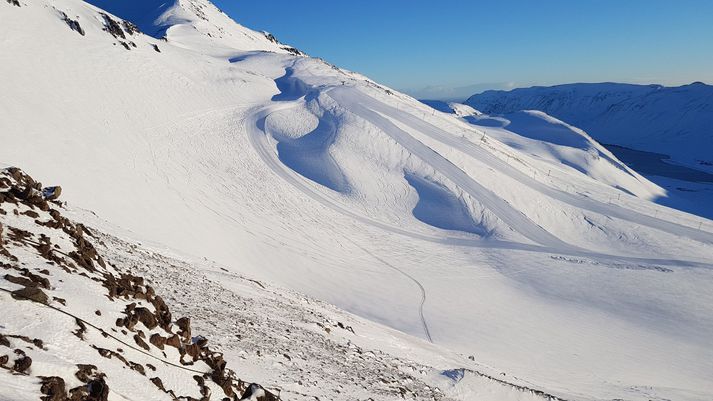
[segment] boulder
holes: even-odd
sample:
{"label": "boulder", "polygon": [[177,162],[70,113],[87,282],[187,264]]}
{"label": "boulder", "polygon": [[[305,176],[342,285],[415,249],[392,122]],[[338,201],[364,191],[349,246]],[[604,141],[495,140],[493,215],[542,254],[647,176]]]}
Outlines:
{"label": "boulder", "polygon": [[30,367],[32,364],[32,359],[28,356],[24,355],[19,358],[20,359],[15,360],[14,365],[12,369],[13,371],[21,373],[25,373]]}
{"label": "boulder", "polygon": [[10,294],[16,299],[21,300],[29,300],[47,305],[49,304],[49,299],[47,295],[40,289],[36,287],[26,287],[14,291]]}
{"label": "boulder", "polygon": [[44,401],[67,401],[65,382],[62,378],[55,376],[50,377],[42,377],[41,393],[46,396],[40,398]]}

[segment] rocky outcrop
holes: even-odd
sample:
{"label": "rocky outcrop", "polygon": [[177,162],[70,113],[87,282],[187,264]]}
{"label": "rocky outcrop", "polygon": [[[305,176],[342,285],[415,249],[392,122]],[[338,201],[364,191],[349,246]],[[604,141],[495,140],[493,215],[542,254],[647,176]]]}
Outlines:
{"label": "rocky outcrop", "polygon": [[131,50],[132,47],[136,49],[137,45],[132,41],[127,39],[127,35],[131,36],[141,31],[135,24],[124,20],[120,21],[115,20],[107,14],[100,13],[104,20],[104,30],[113,36],[114,38],[119,39],[119,43],[127,50]]}
{"label": "rocky outcrop", "polygon": [[[23,229],[0,219],[0,261],[5,272],[0,281],[14,288],[10,293],[15,300],[43,305],[75,318],[77,330],[70,333],[96,350],[100,357],[118,360],[131,371],[148,380],[175,399],[194,399],[179,395],[174,389],[166,388],[160,377],[149,377],[149,373],[157,370],[152,365],[134,362],[124,355],[122,348],[110,349],[89,343],[90,331],[98,330],[104,338],[112,339],[148,357],[167,363],[166,347],[173,347],[178,351],[179,359],[169,363],[176,368],[196,366],[207,369],[204,374],[192,376],[202,401],[217,398],[238,400],[246,390],[245,386],[228,367],[223,354],[212,349],[204,336],[193,336],[190,317],[174,318],[168,305],[142,277],[133,274],[126,268],[107,263],[97,250],[91,230],[62,216],[62,209],[56,198],[62,193],[58,187],[45,188],[19,169],[11,168],[0,171],[0,210],[13,216],[13,222],[22,221]],[[114,319],[116,327],[101,327],[89,322],[90,318],[73,315],[64,299],[53,296],[52,269],[60,269],[74,280],[85,280],[103,291],[105,299],[123,304],[123,312]],[[96,364],[78,364],[75,377],[85,385],[66,390],[67,378],[62,378],[62,372],[41,378],[42,400],[107,400],[112,378],[101,372]],[[19,374],[31,374],[33,359],[18,347],[12,355],[0,352],[0,366]],[[0,333],[0,347],[9,349],[17,346],[12,341],[24,341],[32,344],[36,352],[47,351],[42,340]],[[10,250],[21,249],[23,254],[32,253],[40,260],[46,260],[46,269],[28,268]],[[209,384],[220,388],[222,395],[212,394]],[[105,316],[107,312],[96,310],[91,316]],[[269,400],[278,398],[259,398]]]}
{"label": "rocky outcrop", "polygon": [[[73,19],[69,18],[67,14],[63,12],[60,12],[63,21],[74,31],[78,33],[82,36],[85,36],[85,32],[78,21]],[[60,195],[58,194],[61,193],[61,188],[57,187],[53,187],[59,189],[59,191],[54,199],[53,200]]]}

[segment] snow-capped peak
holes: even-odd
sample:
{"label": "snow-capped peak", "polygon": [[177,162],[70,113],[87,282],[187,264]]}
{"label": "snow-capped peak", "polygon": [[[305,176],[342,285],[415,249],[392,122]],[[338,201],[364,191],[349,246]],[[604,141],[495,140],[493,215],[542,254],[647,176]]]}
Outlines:
{"label": "snow-capped peak", "polygon": [[237,23],[220,10],[208,0],[129,0],[125,1],[101,0],[87,0],[91,4],[137,25],[145,34],[159,39],[163,39],[186,48],[199,49],[204,53],[207,47],[219,54],[228,54],[237,50],[244,51],[269,51],[281,53],[300,53],[295,49],[280,43],[273,35],[262,32],[256,32]]}

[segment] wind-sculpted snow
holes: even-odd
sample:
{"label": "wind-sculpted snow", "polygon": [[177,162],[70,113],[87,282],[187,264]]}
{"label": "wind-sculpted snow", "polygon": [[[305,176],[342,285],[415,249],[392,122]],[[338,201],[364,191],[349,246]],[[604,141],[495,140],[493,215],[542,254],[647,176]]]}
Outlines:
{"label": "wind-sculpted snow", "polygon": [[695,83],[678,87],[665,87],[658,85],[638,85],[607,83],[594,84],[571,84],[548,87],[537,87],[517,89],[510,91],[489,91],[469,97],[466,103],[488,114],[505,114],[530,109],[539,110],[585,130],[600,142],[671,155],[674,160],[696,166],[704,170],[711,161],[711,151],[713,144],[709,130],[713,123],[713,87],[702,83]]}
{"label": "wind-sculpted snow", "polygon": [[[278,141],[277,148],[279,158],[283,163],[300,174],[335,191],[344,193],[349,192],[349,185],[340,168],[329,153],[329,149],[335,140],[336,128],[334,117],[325,112],[320,119],[316,128],[310,132],[298,138],[293,138],[281,134],[278,128],[271,124],[269,133]],[[258,122],[261,127],[265,127],[265,121]]]}
{"label": "wind-sculpted snow", "polygon": [[[627,168],[621,169],[617,159],[579,131],[542,115],[525,115],[517,133],[508,117],[491,118],[494,126],[470,124],[488,118],[472,108],[450,105],[457,113],[444,114],[364,77],[313,58],[293,55],[268,36],[238,27],[201,0],[178,4],[190,19],[168,26],[166,42],[137,32],[128,35],[123,20],[78,0],[39,0],[16,6],[0,2],[0,54],[7,55],[0,64],[0,97],[0,159],[61,183],[68,209],[82,206],[96,213],[76,212],[103,228],[105,245],[120,237],[137,246],[109,246],[168,291],[177,288],[172,301],[185,311],[206,312],[195,320],[231,355],[246,362],[236,374],[290,390],[289,399],[393,399],[481,399],[487,401],[544,399],[550,394],[569,400],[706,400],[711,398],[713,314],[712,222],[651,203],[663,190]],[[316,298],[346,310],[325,314],[343,325],[313,316]],[[183,256],[197,263],[157,262],[146,248]],[[457,383],[440,372],[461,369],[464,375]],[[126,38],[107,25],[103,12],[120,27]],[[62,15],[80,24],[85,36],[72,28]],[[529,124],[556,130],[540,136]],[[269,335],[256,335],[265,326]]]}
{"label": "wind-sculpted snow", "polygon": [[406,173],[405,177],[409,183],[418,193],[419,200],[412,212],[415,217],[425,223],[442,229],[468,232],[483,235],[483,230],[477,226],[468,210],[459,199],[446,188],[439,184],[414,174]]}
{"label": "wind-sculpted snow", "polygon": [[551,118],[543,113],[535,111],[522,111],[504,116],[509,122],[503,127],[511,131],[528,138],[544,141],[557,145],[577,148],[586,150],[592,146],[593,142],[582,133],[578,135],[574,134],[575,128]]}
{"label": "wind-sculpted snow", "polygon": [[272,101],[293,101],[305,97],[309,95],[310,99],[304,99],[307,101],[314,98],[317,93],[314,89],[310,90],[309,86],[300,79],[294,76],[294,67],[287,67],[285,73],[282,77],[275,79],[275,83],[280,93],[273,96]]}
{"label": "wind-sculpted snow", "polygon": [[[299,79],[293,77],[293,68],[287,68],[284,76],[275,80],[280,93],[272,97],[272,101],[285,102],[297,102],[293,108],[280,110],[283,118],[273,118],[274,114],[268,115],[265,119],[258,121],[258,127],[277,141],[277,150],[280,160],[287,166],[307,178],[335,191],[345,193],[349,192],[350,188],[346,178],[330,153],[330,149],[336,139],[338,120],[329,110],[322,111],[317,98],[317,92],[312,90]],[[317,126],[312,130],[301,135],[290,132],[295,120],[299,121],[305,114],[309,114],[308,121],[317,116],[311,116],[310,108],[320,110],[321,114],[317,119]],[[266,122],[270,118],[269,131]],[[288,117],[292,112],[293,118]]]}
{"label": "wind-sculpted snow", "polygon": [[612,154],[583,131],[537,110],[528,110],[493,116],[478,112],[474,113],[459,114],[455,109],[468,106],[451,103],[446,112],[455,114],[463,120],[481,129],[514,149],[521,151],[526,150],[537,157],[555,163],[564,165],[627,193],[652,199],[663,195],[664,191],[648,181],[616,159]]}
{"label": "wind-sculpted snow", "polygon": [[603,84],[575,84],[517,89],[509,92],[499,91],[488,91],[471,97],[467,102],[491,114],[506,115],[524,109],[537,109],[584,129],[618,156],[632,168],[666,190],[652,197],[657,203],[708,218],[713,217],[713,208],[700,206],[713,203],[713,183],[700,181],[702,176],[712,171],[713,160],[709,160],[713,149],[713,141],[708,133],[713,125],[713,87],[700,83],[695,83],[678,87],[665,87],[658,85],[635,85],[607,83]]}

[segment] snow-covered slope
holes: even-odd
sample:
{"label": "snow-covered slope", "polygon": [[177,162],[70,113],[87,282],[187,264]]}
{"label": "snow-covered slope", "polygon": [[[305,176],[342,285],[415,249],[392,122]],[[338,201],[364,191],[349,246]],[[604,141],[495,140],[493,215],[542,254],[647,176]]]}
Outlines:
{"label": "snow-covered slope", "polygon": [[147,0],[89,0],[88,2],[121,18],[135,23],[143,32],[150,36],[168,41],[174,45],[190,48],[198,48],[202,53],[229,54],[236,49],[267,51],[298,54],[301,53],[292,47],[280,44],[275,37],[267,33],[258,33],[237,24],[210,2],[203,0],[171,0],[167,1]]}
{"label": "snow-covered slope", "polygon": [[0,351],[0,399],[16,401],[44,398],[55,400],[92,400],[245,399],[255,401],[337,399],[380,399],[449,400],[477,397],[488,399],[535,401],[554,398],[513,377],[499,377],[499,372],[453,352],[359,318],[317,300],[230,272],[214,262],[166,254],[136,242],[104,233],[105,229],[122,232],[88,212],[44,199],[37,190],[41,185],[17,168],[0,170],[0,266],[5,273],[0,278],[0,306],[3,312]]}
{"label": "snow-covered slope", "polygon": [[593,178],[600,182],[637,196],[652,199],[665,195],[664,191],[622,163],[609,151],[583,131],[535,109],[494,116],[487,115],[469,106],[453,102],[421,101],[440,111],[452,114],[464,121],[475,126],[485,134],[493,137],[514,150],[524,152],[536,163],[542,163],[540,168],[550,174],[552,165],[556,168],[567,168]]}
{"label": "snow-covered slope", "polygon": [[[649,202],[661,189],[628,170],[579,131],[547,116],[526,113],[509,119],[510,127],[525,127],[519,138],[505,127],[477,127],[454,115],[442,113],[364,77],[313,58],[295,55],[254,32],[256,42],[216,40],[191,22],[167,27],[167,42],[134,31],[118,18],[78,0],[41,0],[19,4],[0,3],[0,75],[13,78],[0,81],[0,159],[62,183],[67,201],[96,212],[143,242],[216,261],[230,271],[304,293],[462,355],[566,399],[710,399],[713,355],[708,343],[713,332],[710,255],[713,250],[713,224]],[[522,137],[531,123],[547,126],[547,138]],[[208,20],[209,25],[236,33],[246,28]],[[133,13],[123,13],[150,31],[164,22],[145,24]],[[423,343],[411,341],[404,352],[421,352]],[[577,143],[548,144],[573,135]]]}
{"label": "snow-covered slope", "polygon": [[[44,192],[40,184],[17,168],[0,170],[0,265],[5,273],[0,281],[0,304],[3,310],[0,337],[0,368],[12,374],[0,373],[0,398],[14,401],[43,399],[64,400],[164,399],[170,396],[175,399],[209,399],[212,393],[217,398],[237,399],[250,394],[249,385],[236,377],[235,372],[227,368],[223,353],[216,352],[202,335],[193,336],[190,317],[174,317],[165,301],[143,277],[131,273],[137,262],[117,258],[105,259],[94,244],[108,247],[92,230],[63,216],[59,202],[49,201],[44,194],[60,194],[56,187]],[[276,399],[271,392],[254,383],[253,389],[270,395],[265,400]]]}
{"label": "snow-covered slope", "polygon": [[665,87],[658,85],[639,85],[608,83],[592,84],[570,84],[547,87],[537,87],[500,91],[487,91],[470,97],[466,103],[488,114],[505,114],[523,110],[539,110],[583,129],[600,142],[669,155],[676,161],[705,169],[713,164],[713,87],[699,82],[678,87]]}

